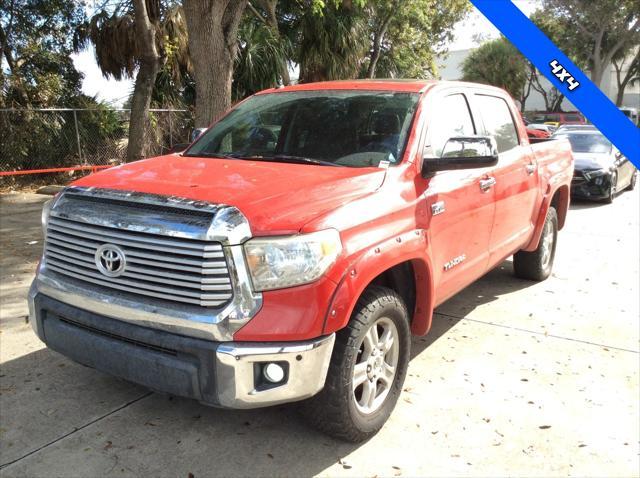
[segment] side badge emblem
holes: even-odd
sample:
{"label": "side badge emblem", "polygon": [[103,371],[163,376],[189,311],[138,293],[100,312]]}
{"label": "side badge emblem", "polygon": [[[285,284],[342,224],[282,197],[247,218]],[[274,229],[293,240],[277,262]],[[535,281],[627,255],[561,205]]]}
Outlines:
{"label": "side badge emblem", "polygon": [[434,216],[442,213],[445,212],[445,205],[444,201],[440,201],[433,203],[431,206],[432,215]]}

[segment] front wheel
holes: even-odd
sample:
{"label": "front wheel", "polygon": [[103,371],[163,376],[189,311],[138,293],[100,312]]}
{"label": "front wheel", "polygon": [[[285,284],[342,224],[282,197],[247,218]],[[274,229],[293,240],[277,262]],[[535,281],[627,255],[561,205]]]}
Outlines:
{"label": "front wheel", "polygon": [[558,226],[557,212],[554,207],[549,207],[538,247],[535,251],[530,252],[520,251],[515,254],[513,260],[514,270],[517,277],[530,280],[541,281],[547,279],[551,273],[555,254],[557,240]]}
{"label": "front wheel", "polygon": [[402,389],[409,363],[410,341],[409,320],[407,310],[401,298],[393,291],[385,287],[371,286],[362,295],[347,326],[337,333],[334,349],[325,385],[322,391],[303,404],[302,410],[312,425],[331,436],[352,442],[363,441],[377,433],[387,420],[394,408]]}

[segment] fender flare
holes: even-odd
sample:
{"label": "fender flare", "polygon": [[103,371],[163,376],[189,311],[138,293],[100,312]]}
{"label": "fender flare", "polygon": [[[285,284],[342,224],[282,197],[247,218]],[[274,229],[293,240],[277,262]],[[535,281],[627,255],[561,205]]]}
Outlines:
{"label": "fender flare", "polygon": [[400,264],[407,262],[411,263],[414,275],[416,304],[414,310],[409,312],[411,320],[411,332],[416,335],[423,335],[427,333],[431,325],[435,298],[431,260],[428,253],[427,235],[424,230],[413,230],[396,236],[374,245],[354,256],[354,260],[350,263],[339,282],[327,312],[323,328],[323,334],[331,333],[341,329],[346,326],[361,295],[374,279],[386,271]]}
{"label": "fender flare", "polygon": [[545,195],[542,201],[532,237],[530,241],[522,250],[529,252],[536,250],[539,244],[548,210],[551,205],[555,205],[558,215],[558,230],[563,229],[570,201],[570,196],[569,187],[565,184],[559,184],[554,190]]}

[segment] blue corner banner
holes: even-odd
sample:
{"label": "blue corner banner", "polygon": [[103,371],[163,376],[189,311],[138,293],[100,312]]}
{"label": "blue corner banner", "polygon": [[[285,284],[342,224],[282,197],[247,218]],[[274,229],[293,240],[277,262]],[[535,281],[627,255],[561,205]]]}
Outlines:
{"label": "blue corner banner", "polygon": [[539,29],[509,0],[471,0],[475,7],[502,32],[504,36],[548,78],[551,83],[563,93],[569,101],[575,105],[586,118],[590,121],[629,159],[640,169],[640,131],[590,79]]}

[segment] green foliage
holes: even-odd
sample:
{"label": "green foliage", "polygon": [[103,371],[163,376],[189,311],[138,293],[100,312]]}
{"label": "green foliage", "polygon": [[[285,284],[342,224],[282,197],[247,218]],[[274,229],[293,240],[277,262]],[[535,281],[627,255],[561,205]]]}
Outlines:
{"label": "green foliage", "polygon": [[369,57],[364,61],[361,76],[367,75],[374,48],[375,35],[384,29],[385,21],[388,21],[388,26],[381,39],[380,48],[380,57],[373,76],[378,77],[433,78],[437,76],[437,56],[446,50],[446,44],[453,39],[452,29],[454,25],[465,17],[472,7],[468,0],[451,0],[444,2],[437,0],[370,0],[365,3],[371,40]]}
{"label": "green foliage", "polygon": [[550,10],[545,9],[541,9],[536,11],[530,16],[530,20],[570,58],[575,64],[581,68],[587,68],[587,58],[585,45],[580,43],[580,36],[576,32],[574,28],[567,28],[567,19],[559,17]]}
{"label": "green foliage", "polygon": [[78,95],[69,101],[69,107],[78,108],[89,108],[89,111],[77,111],[78,133],[81,139],[82,157],[78,154],[78,146],[73,111],[42,111],[23,109],[6,112],[0,116],[0,128],[3,132],[0,142],[0,170],[31,169],[72,166],[85,162],[96,164],[92,159],[99,158],[103,163],[105,146],[113,144],[114,138],[121,138],[126,130],[126,126],[112,109],[84,95]]}
{"label": "green foliage", "polygon": [[244,20],[239,30],[239,41],[238,55],[235,63],[233,87],[233,99],[241,99],[263,89],[274,87],[280,82],[282,69],[287,67],[287,63],[292,54],[292,47],[288,38],[279,36],[272,28],[252,16],[246,15]]}
{"label": "green foliage", "polygon": [[500,38],[485,43],[470,53],[465,60],[462,67],[463,71],[463,80],[477,82],[492,85],[505,89],[514,98],[519,99],[527,81],[528,67],[526,60],[510,42],[504,38]]}
{"label": "green foliage", "polygon": [[306,82],[354,78],[358,76],[361,62],[365,55],[369,44],[365,19],[362,8],[352,3],[348,5],[344,3],[339,6],[332,4],[324,7],[320,13],[315,13],[313,8],[303,7],[293,12],[296,16],[293,26],[295,32],[296,48],[293,60],[300,65],[300,82]]}
{"label": "green foliage", "polygon": [[543,0],[542,7],[531,19],[580,67],[590,69],[594,82],[599,83],[605,70],[613,59],[626,55],[640,45],[640,7],[637,0]]}
{"label": "green foliage", "polygon": [[70,0],[0,0],[0,45],[7,69],[0,74],[2,93],[0,104],[7,106],[47,106],[65,103],[80,92],[82,75],[75,70],[70,55],[73,50],[73,31],[84,19],[83,4]]}

